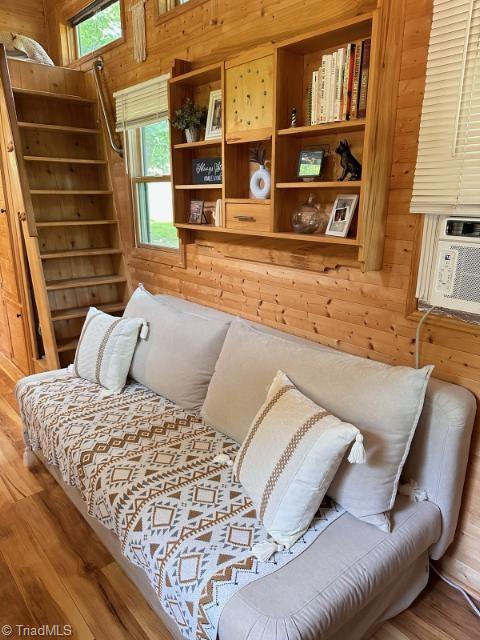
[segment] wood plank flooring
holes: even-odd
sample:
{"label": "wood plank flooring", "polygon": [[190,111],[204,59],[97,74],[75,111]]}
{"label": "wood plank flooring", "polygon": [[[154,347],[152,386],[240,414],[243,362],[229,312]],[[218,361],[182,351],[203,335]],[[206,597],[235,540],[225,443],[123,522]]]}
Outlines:
{"label": "wood plank flooring", "polygon": [[[13,382],[0,371],[0,640],[2,636],[1,627],[8,624],[15,628],[12,637],[22,637],[14,625],[37,627],[41,625],[58,625],[61,632],[64,625],[70,625],[72,637],[84,640],[167,640],[171,637],[136,589],[66,497],[61,489],[39,462],[32,473],[24,468],[22,461],[23,446],[21,427],[13,392]],[[386,624],[375,636],[375,640],[480,640],[480,625],[458,594],[433,577],[429,586],[409,610]]]}

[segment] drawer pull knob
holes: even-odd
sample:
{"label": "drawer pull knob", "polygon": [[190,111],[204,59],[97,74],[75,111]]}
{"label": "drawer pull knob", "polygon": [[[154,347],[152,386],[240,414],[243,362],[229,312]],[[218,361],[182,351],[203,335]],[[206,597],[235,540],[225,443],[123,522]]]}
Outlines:
{"label": "drawer pull knob", "polygon": [[234,220],[235,219],[239,221],[243,221],[254,222],[256,221],[256,218],[253,216],[239,215],[238,216],[234,216]]}

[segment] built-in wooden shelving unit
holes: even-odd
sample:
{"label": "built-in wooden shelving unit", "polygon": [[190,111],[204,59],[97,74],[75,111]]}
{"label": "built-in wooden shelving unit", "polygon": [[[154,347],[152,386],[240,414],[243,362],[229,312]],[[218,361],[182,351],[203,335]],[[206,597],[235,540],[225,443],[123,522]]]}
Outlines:
{"label": "built-in wooden shelving unit", "polygon": [[[256,236],[292,242],[348,247],[364,270],[380,269],[383,252],[384,226],[390,173],[391,144],[394,125],[395,78],[398,73],[398,42],[384,43],[388,33],[388,22],[381,8],[336,24],[327,25],[301,36],[260,48],[203,68],[192,69],[186,61],[176,61],[170,82],[170,113],[174,112],[188,97],[201,105],[208,105],[210,91],[222,89],[223,139],[186,143],[180,130],[172,129],[172,163],[175,221],[179,229],[194,232]],[[366,118],[310,126],[306,124],[306,98],[312,71],[320,67],[322,56],[348,44],[347,43],[371,37],[371,59]],[[318,234],[306,235],[293,233],[291,216],[307,198],[313,192],[321,208],[330,212],[337,195],[359,193],[359,205],[347,239]],[[251,196],[249,185],[254,166],[249,162],[250,148],[256,141],[264,145],[272,180],[271,196],[266,200],[255,200]],[[321,179],[314,182],[301,182],[295,177],[300,149],[320,145],[328,151]],[[192,185],[192,160],[205,157],[222,157],[223,185]],[[222,198],[223,222],[221,226],[189,224],[191,200],[211,200]],[[362,162],[362,181],[338,181],[341,174],[340,158],[334,151],[342,139],[347,139],[355,156]],[[298,113],[298,127],[289,127],[293,107]]]}

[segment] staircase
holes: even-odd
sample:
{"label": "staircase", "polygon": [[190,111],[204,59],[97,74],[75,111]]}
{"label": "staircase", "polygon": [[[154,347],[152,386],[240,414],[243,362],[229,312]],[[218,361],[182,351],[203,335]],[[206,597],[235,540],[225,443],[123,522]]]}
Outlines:
{"label": "staircase", "polygon": [[32,294],[40,327],[39,354],[48,369],[71,364],[88,307],[95,306],[111,314],[122,314],[128,295],[128,286],[102,126],[94,86],[87,74],[80,71],[16,61],[8,61],[10,92],[5,98],[10,105],[10,121],[25,209],[22,226],[32,286]]}

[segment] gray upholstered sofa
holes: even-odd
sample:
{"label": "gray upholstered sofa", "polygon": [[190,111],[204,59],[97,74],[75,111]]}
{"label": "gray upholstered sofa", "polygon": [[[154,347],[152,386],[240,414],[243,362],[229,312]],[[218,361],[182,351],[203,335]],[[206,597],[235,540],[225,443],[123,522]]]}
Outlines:
{"label": "gray upholstered sofa", "polygon": [[[245,586],[230,599],[223,610],[218,627],[218,638],[222,640],[353,640],[369,637],[385,621],[409,606],[427,584],[430,558],[436,560],[442,557],[453,538],[458,518],[476,404],[472,395],[463,388],[431,379],[423,410],[404,470],[404,478],[414,480],[428,495],[428,501],[418,502],[399,494],[392,515],[392,531],[386,533],[345,513],[329,526],[304,552],[280,569]],[[45,463],[72,500],[141,591],[176,639],[182,637],[177,627],[164,612],[155,593],[143,572],[123,557],[117,536],[87,514],[87,508],[77,489],[66,484],[56,467]],[[180,299],[162,296],[163,300],[177,308],[210,318],[225,318],[225,314]],[[305,344],[303,340],[281,333],[282,337]],[[279,333],[263,327],[263,331]],[[42,451],[36,453],[42,459]]]}

